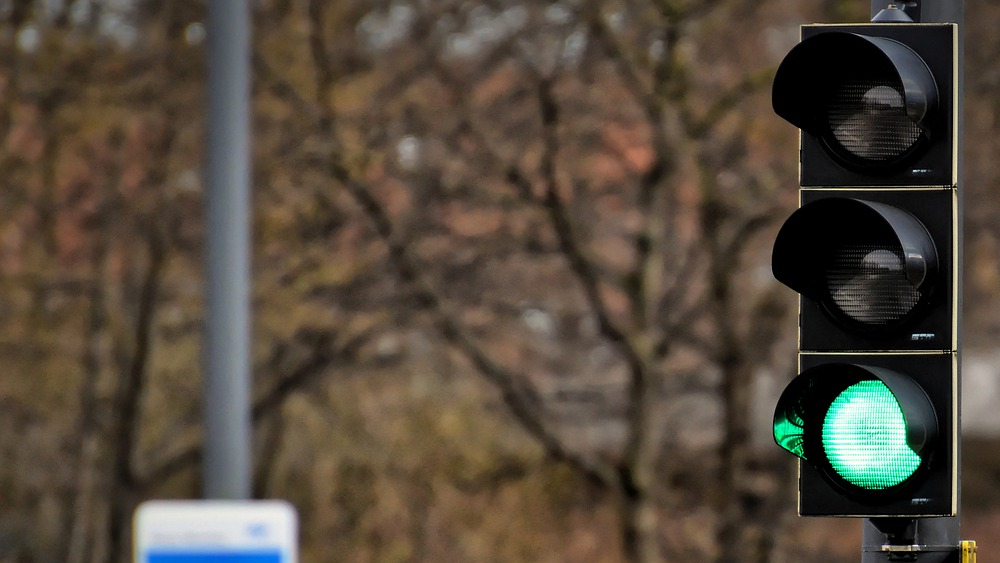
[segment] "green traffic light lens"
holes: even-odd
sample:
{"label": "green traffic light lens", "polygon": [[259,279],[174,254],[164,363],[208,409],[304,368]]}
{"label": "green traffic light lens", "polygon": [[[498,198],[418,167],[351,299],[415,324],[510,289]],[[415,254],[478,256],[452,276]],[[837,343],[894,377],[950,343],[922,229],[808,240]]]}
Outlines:
{"label": "green traffic light lens", "polygon": [[875,379],[860,381],[844,389],[830,405],[823,422],[822,431],[822,442],[825,454],[834,472],[849,483],[866,490],[880,490],[902,484],[920,467],[921,458],[906,442],[906,419],[894,395],[885,384]]}

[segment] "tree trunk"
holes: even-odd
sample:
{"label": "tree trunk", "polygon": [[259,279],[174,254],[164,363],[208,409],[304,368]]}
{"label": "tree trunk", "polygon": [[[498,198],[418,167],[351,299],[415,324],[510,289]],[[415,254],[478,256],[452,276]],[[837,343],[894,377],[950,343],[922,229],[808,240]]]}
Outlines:
{"label": "tree trunk", "polygon": [[652,496],[656,473],[656,462],[659,451],[659,433],[654,430],[658,427],[653,416],[657,386],[653,382],[658,381],[653,372],[641,364],[633,365],[629,402],[630,408],[628,423],[630,436],[619,472],[619,480],[622,496],[621,517],[623,552],[628,563],[659,563],[661,559],[659,543],[658,512]]}
{"label": "tree trunk", "polygon": [[630,563],[660,563],[660,559],[657,524],[657,510],[648,492],[637,489],[623,491],[622,508],[622,538],[625,560]]}

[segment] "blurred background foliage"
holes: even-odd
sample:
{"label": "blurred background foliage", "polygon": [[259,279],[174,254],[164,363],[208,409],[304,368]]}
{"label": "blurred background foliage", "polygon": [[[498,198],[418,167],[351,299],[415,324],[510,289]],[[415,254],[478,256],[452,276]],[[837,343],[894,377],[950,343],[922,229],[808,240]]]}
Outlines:
{"label": "blurred background foliage", "polygon": [[[256,0],[254,4],[253,116],[255,496],[288,499],[300,510],[303,562],[478,562],[856,561],[861,547],[858,521],[796,518],[794,462],[769,443],[773,399],[794,370],[794,295],[771,279],[768,257],[775,230],[796,204],[796,132],[769,110],[770,79],[804,22],[866,22],[868,1],[693,0]],[[204,4],[187,0],[5,0],[0,2],[0,300],[0,551],[1,562],[116,562],[130,560],[130,513],[143,499],[199,495],[202,283],[202,158],[204,95]],[[1000,332],[1000,209],[990,191],[997,174],[999,7],[985,0],[967,0],[965,295],[969,352],[995,377],[990,348]],[[994,434],[982,431],[966,441],[964,534],[989,547],[988,529],[999,520]]]}

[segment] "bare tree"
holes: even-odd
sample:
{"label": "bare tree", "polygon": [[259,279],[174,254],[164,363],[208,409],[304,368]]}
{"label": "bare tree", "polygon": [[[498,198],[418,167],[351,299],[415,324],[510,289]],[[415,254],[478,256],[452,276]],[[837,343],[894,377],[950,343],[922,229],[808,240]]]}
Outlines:
{"label": "bare tree", "polygon": [[[303,513],[305,555],[324,560],[399,559],[535,560],[556,542],[548,560],[599,558],[643,562],[703,558],[767,561],[775,538],[764,517],[790,507],[776,490],[785,470],[751,448],[751,396],[759,368],[784,369],[771,352],[786,334],[791,303],[756,273],[780,211],[794,206],[794,190],[777,190],[792,143],[765,124],[770,39],[755,37],[733,50],[732,23],[773,18],[773,2],[627,0],[620,2],[274,2],[258,3],[255,25],[255,419],[258,431],[254,494],[290,498]],[[111,561],[127,558],[130,512],[144,497],[195,495],[200,453],[198,379],[200,208],[200,9],[196,2],[136,3],[115,36],[105,18],[126,3],[97,3],[87,19],[60,2],[50,12],[15,2],[4,16],[0,152],[0,252],[6,301],[0,309],[0,350],[18,375],[0,387],[1,452],[13,461],[0,469],[14,508],[0,512],[0,558]],[[692,439],[677,427],[697,415],[706,430]],[[351,556],[328,549],[330,537],[353,547]],[[687,397],[703,398],[704,410],[686,405]]]}
{"label": "bare tree", "polygon": [[[338,88],[360,70],[352,62],[363,56],[357,49],[334,49],[328,28],[338,17],[365,31],[367,18],[393,17],[392,13],[331,14],[324,2],[310,2],[308,44],[316,80],[305,95],[262,52],[255,65],[268,90],[314,123],[310,163],[326,171],[355,201],[386,245],[387,259],[445,339],[499,389],[507,410],[552,459],[567,463],[620,498],[621,542],[627,561],[654,562],[683,547],[662,545],[659,496],[670,489],[661,482],[664,428],[660,413],[671,372],[668,360],[677,349],[692,349],[721,370],[724,421],[718,492],[720,561],[727,560],[748,520],[740,499],[746,494],[741,478],[749,459],[749,403],[754,360],[748,350],[770,347],[775,333],[759,331],[752,341],[746,316],[764,309],[742,307],[759,299],[751,292],[733,295],[742,257],[758,232],[772,225],[781,207],[773,201],[771,180],[738,163],[747,157],[741,148],[748,121],[732,115],[768,82],[767,68],[741,74],[706,103],[685,43],[695,41],[688,30],[718,11],[753,9],[719,2],[697,4],[660,2],[615,14],[596,4],[580,9],[519,7],[503,12],[482,5],[478,25],[496,27],[476,43],[475,28],[443,35],[439,28],[451,12],[405,13],[410,52],[390,51],[402,60],[370,98],[374,107],[403,106],[401,115],[341,115],[336,103]],[[474,177],[497,179],[513,195],[511,216],[532,215],[563,264],[563,273],[603,341],[615,349],[625,377],[620,411],[625,430],[620,449],[611,457],[571,444],[524,366],[498,362],[488,345],[461,319],[469,301],[442,288],[438,273],[418,256],[429,212],[457,197],[441,177],[451,159],[465,159]],[[421,163],[427,173],[396,176],[422,205],[397,218],[372,181],[370,166],[392,156],[392,141],[442,146],[441,162]],[[601,202],[594,194],[620,198],[635,212],[636,227],[606,226],[628,258],[611,265],[594,250],[602,242],[586,219],[594,216]],[[574,135],[601,134],[602,120],[643,135],[639,164],[602,143],[571,141]],[[619,191],[601,193],[600,180],[586,177],[586,158],[608,153],[633,172]],[[453,113],[409,96],[430,79]],[[731,168],[748,174],[747,182],[721,189],[716,174]],[[773,317],[787,318],[787,309],[768,295],[761,303]],[[391,40],[391,30],[372,28],[368,39],[377,46]],[[649,53],[636,52],[635,37],[656,37]],[[479,63],[471,71],[454,51],[466,48]],[[654,24],[637,23],[642,10],[655,14]],[[632,113],[624,120],[612,112],[609,102]],[[497,93],[476,95],[507,77]],[[587,81],[609,91],[584,93]],[[492,241],[479,252],[503,251]],[[719,134],[735,120],[743,128]],[[423,139],[406,135],[406,130],[425,131]],[[615,21],[621,17],[631,22],[623,30]],[[768,560],[764,549],[754,560]]]}

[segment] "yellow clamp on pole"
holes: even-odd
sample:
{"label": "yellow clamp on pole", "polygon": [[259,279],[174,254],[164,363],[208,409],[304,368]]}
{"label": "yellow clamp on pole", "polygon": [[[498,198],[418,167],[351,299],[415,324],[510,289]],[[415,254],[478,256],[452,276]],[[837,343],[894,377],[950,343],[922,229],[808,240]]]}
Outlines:
{"label": "yellow clamp on pole", "polygon": [[975,540],[964,540],[960,542],[961,556],[961,563],[976,563],[977,555],[977,548]]}

